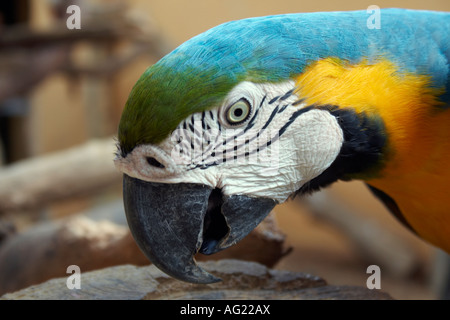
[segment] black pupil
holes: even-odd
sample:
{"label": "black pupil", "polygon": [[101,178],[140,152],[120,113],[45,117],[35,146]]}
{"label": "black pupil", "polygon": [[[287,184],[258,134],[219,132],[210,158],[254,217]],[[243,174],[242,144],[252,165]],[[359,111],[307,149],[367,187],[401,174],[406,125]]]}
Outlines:
{"label": "black pupil", "polygon": [[243,110],[239,108],[237,109],[235,109],[234,112],[234,116],[237,117],[241,117],[243,113]]}

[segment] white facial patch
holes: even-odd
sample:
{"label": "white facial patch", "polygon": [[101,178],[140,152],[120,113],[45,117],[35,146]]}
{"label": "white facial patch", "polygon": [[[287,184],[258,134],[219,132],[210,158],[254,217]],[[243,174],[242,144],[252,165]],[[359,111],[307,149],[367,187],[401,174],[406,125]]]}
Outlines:
{"label": "white facial patch", "polygon": [[[294,81],[272,84],[259,84],[244,82],[236,86],[224,100],[221,106],[211,110],[194,114],[184,120],[170,136],[158,145],[139,145],[125,158],[118,157],[115,162],[118,169],[130,176],[147,181],[167,183],[197,183],[220,189],[226,195],[242,194],[254,197],[264,197],[274,199],[281,203],[304,184],[316,177],[329,167],[339,154],[343,141],[343,133],[335,117],[325,110],[314,109],[302,110],[305,106],[293,92]],[[245,121],[236,125],[229,122],[227,115],[231,106],[240,100],[251,106]]]}

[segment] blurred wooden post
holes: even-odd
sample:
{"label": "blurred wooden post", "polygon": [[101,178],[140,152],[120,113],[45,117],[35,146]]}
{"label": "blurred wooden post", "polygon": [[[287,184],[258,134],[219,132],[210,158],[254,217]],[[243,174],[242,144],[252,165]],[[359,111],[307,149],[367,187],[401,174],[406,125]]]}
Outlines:
{"label": "blurred wooden post", "polygon": [[113,163],[115,144],[113,138],[94,140],[85,144],[66,150],[18,162],[0,169],[0,215],[9,212],[38,209],[43,208],[51,203],[74,197],[91,195],[103,191],[108,187],[115,184],[120,185],[121,175],[115,168]]}
{"label": "blurred wooden post", "polygon": [[[20,108],[27,104],[26,98],[19,98],[15,98],[3,103],[15,106],[14,104],[19,103],[20,113],[14,112],[0,112],[0,128],[0,139],[4,139],[3,144],[0,140],[0,146],[3,150],[0,150],[0,166],[3,162],[11,162],[29,156],[30,149],[26,142],[28,141],[27,137],[28,119],[26,115],[27,108]],[[30,0],[17,0],[15,1],[2,1],[0,5],[0,30],[5,26],[9,26],[17,24],[24,24],[28,22],[30,17]]]}

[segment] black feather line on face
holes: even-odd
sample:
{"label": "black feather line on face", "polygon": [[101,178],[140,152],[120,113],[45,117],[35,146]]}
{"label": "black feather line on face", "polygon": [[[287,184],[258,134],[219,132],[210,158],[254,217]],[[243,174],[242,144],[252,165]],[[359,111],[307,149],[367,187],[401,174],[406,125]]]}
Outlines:
{"label": "black feather line on face", "polygon": [[298,110],[292,114],[290,118],[279,130],[279,136],[281,136],[286,130],[296,119],[296,118],[305,113],[313,109],[315,107],[313,106],[309,106]]}
{"label": "black feather line on face", "polygon": [[339,108],[335,106],[317,106],[311,108],[326,110],[335,117],[343,131],[344,137],[344,141],[339,154],[332,164],[320,175],[303,185],[293,196],[311,193],[329,185],[339,180],[347,181],[360,177],[367,177],[376,175],[382,167],[387,143],[387,139],[384,125],[380,118],[362,113],[358,114],[353,109],[347,108]]}
{"label": "black feather line on face", "polygon": [[258,107],[255,111],[253,116],[248,123],[246,127],[243,131],[244,133],[246,132],[254,126],[255,122],[256,119],[259,111],[265,101],[267,97],[267,95],[265,95],[261,101]]}
{"label": "black feather line on face", "polygon": [[283,95],[279,100],[281,101],[285,100],[291,96],[293,94],[294,90],[295,89],[292,89],[290,90]]}
{"label": "black feather line on face", "polygon": [[280,96],[275,96],[275,97],[271,99],[268,103],[269,105],[274,103],[278,100]]}
{"label": "black feather line on face", "polygon": [[287,104],[283,106],[282,106],[278,112],[279,113],[280,113],[284,112],[289,105]]}
{"label": "black feather line on face", "polygon": [[206,130],[205,116],[205,112],[203,110],[201,119],[202,125],[202,129],[205,130]]}

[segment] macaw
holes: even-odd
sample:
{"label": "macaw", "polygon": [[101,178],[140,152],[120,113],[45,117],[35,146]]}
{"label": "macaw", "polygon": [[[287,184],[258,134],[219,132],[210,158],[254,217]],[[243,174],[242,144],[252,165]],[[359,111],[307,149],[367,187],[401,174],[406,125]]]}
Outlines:
{"label": "macaw", "polygon": [[257,226],[276,205],[296,196],[314,192],[336,181],[357,179],[365,182],[405,226],[430,243],[450,252],[450,203],[448,193],[450,175],[450,13],[401,9],[380,9],[378,25],[373,25],[368,11],[302,13],[251,18],[224,23],[188,40],[145,71],[131,91],[119,124],[116,166],[123,174],[123,199],[129,227],[140,248],[157,267],[177,279],[195,283],[210,283],[220,280],[196,264],[194,256],[197,252],[211,254],[235,244]]}

